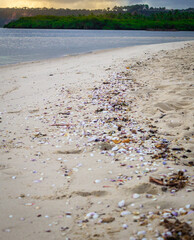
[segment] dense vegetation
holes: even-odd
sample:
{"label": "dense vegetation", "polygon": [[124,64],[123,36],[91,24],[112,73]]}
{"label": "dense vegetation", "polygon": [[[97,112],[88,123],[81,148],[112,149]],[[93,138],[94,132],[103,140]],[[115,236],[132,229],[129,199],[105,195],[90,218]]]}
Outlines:
{"label": "dense vegetation", "polygon": [[11,28],[30,28],[53,29],[92,29],[131,30],[146,30],[150,29],[155,30],[181,30],[194,31],[194,12],[182,12],[177,10],[177,11],[160,12],[149,16],[128,13],[108,12],[104,14],[98,15],[91,14],[87,16],[79,15],[81,16],[42,16],[42,15],[31,17],[23,17],[18,20],[9,23],[4,27]]}
{"label": "dense vegetation", "polygon": [[[157,12],[166,11],[170,11],[164,8],[155,8],[151,7],[151,8],[146,4],[135,4],[137,5],[123,6],[116,6],[111,9],[110,8],[102,9],[96,9],[92,10],[86,9],[67,9],[69,8],[63,9],[45,8],[26,8],[28,7],[20,8],[0,8],[0,26],[4,26],[4,25],[9,23],[10,21],[17,20],[21,17],[30,17],[39,15],[46,16],[44,15],[51,16],[88,16],[92,14],[96,16],[97,15],[103,15],[107,13],[130,13],[134,14],[135,13],[145,15],[147,16]],[[185,12],[183,11],[193,11],[194,9],[190,8],[185,10],[185,9],[179,11]]]}

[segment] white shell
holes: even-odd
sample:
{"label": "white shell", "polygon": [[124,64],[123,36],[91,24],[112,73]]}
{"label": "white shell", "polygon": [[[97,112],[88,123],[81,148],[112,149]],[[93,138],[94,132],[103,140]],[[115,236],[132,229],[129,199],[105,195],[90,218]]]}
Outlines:
{"label": "white shell", "polygon": [[136,199],[140,197],[140,195],[136,193],[134,195],[133,193],[133,198]]}
{"label": "white shell", "polygon": [[121,200],[118,204],[119,205],[117,206],[121,208],[125,206],[125,200]]}

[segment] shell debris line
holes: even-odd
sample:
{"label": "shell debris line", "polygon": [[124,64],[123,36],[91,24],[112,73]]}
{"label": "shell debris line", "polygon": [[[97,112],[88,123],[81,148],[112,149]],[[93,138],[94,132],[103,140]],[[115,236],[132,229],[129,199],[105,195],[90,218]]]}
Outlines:
{"label": "shell debris line", "polygon": [[[159,55],[140,61],[125,63],[125,70],[119,72],[109,71],[107,78],[90,86],[82,88],[76,88],[56,87],[56,93],[55,100],[49,99],[44,99],[44,108],[29,113],[26,118],[34,123],[24,129],[28,134],[18,142],[5,140],[1,145],[1,150],[18,154],[21,149],[26,153],[22,177],[14,172],[7,172],[16,185],[28,174],[33,175],[33,182],[27,182],[27,186],[17,192],[16,204],[21,208],[21,216],[16,215],[20,220],[19,225],[23,224],[23,228],[30,226],[42,235],[42,239],[56,236],[60,239],[124,239],[139,240],[154,239],[163,240],[178,239],[183,240],[194,239],[192,228],[193,223],[194,206],[192,202],[193,190],[193,178],[192,151],[189,147],[190,139],[174,140],[171,134],[164,134],[160,124],[166,116],[155,113],[151,117],[142,110],[145,106],[151,107],[152,93],[148,93],[147,78],[142,76],[147,72],[152,71],[151,67],[154,61],[162,61],[157,75],[165,66],[167,72],[172,70],[166,59],[176,56],[178,49],[171,53],[162,51]],[[5,235],[14,234],[15,228],[13,222],[15,217],[10,208],[9,219],[2,230]],[[190,47],[185,47],[182,51],[188,52]],[[28,155],[29,148],[33,154]]]}

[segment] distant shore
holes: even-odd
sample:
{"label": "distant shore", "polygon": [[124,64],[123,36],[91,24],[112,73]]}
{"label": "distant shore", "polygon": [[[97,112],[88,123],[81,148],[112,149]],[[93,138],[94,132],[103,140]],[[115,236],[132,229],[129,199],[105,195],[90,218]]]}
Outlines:
{"label": "distant shore", "polygon": [[95,52],[79,55],[0,67],[0,99],[0,178],[1,186],[0,207],[1,211],[0,222],[1,240],[39,239],[43,240],[50,239],[102,240],[123,239],[164,239],[171,234],[176,240],[180,231],[186,239],[193,239],[192,227],[194,227],[193,182],[193,173],[194,141],[193,137],[194,91],[193,73],[194,41],[188,41],[130,47]]}
{"label": "distant shore", "polygon": [[194,20],[193,13],[188,12],[184,13],[178,12],[180,13],[162,13],[149,16],[139,15],[137,14],[133,15],[129,13],[123,14],[116,14],[112,13],[98,16],[93,15],[85,16],[44,16],[46,15],[39,16],[27,17],[23,17],[17,20],[11,22],[4,26],[6,28],[21,28],[44,29],[72,29],[111,30],[145,30],[149,29],[164,30],[170,30],[174,29],[178,31],[194,31]]}

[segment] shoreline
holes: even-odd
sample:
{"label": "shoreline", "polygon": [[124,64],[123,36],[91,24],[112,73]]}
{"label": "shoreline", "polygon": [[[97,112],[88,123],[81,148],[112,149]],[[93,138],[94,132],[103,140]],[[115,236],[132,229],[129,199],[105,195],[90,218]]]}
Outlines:
{"label": "shoreline", "polygon": [[[2,68],[16,66],[20,66],[24,64],[29,64],[40,63],[50,61],[55,61],[65,58],[75,57],[78,56],[82,56],[90,54],[96,54],[100,53],[113,51],[117,50],[134,48],[138,47],[153,46],[155,45],[158,46],[162,44],[166,44],[181,43],[186,43],[193,42],[194,40],[189,40],[187,41],[183,40],[179,40],[179,41],[164,43],[157,44],[159,43],[153,44],[148,44],[136,45],[127,47],[123,47],[113,48],[108,49],[94,50],[87,52],[71,54],[64,55],[59,57],[55,57],[44,59],[37,60],[24,62],[20,62],[11,64],[4,64],[0,65],[0,69]],[[172,38],[174,38],[173,36]]]}
{"label": "shoreline", "polygon": [[[0,180],[2,184],[2,193],[0,198],[1,218],[0,230],[3,239],[61,239],[114,239],[164,239],[169,230],[168,225],[162,226],[160,221],[165,219],[171,222],[172,218],[186,223],[187,231],[184,235],[191,237],[190,227],[194,227],[193,184],[193,176],[192,163],[194,155],[193,123],[194,109],[193,94],[194,90],[193,75],[193,55],[194,41],[147,45],[101,51],[37,62],[0,67],[1,76],[0,105],[0,139],[1,145]],[[160,180],[162,178],[167,181],[174,176],[182,184],[171,187]],[[176,175],[180,170],[183,176]]]}

